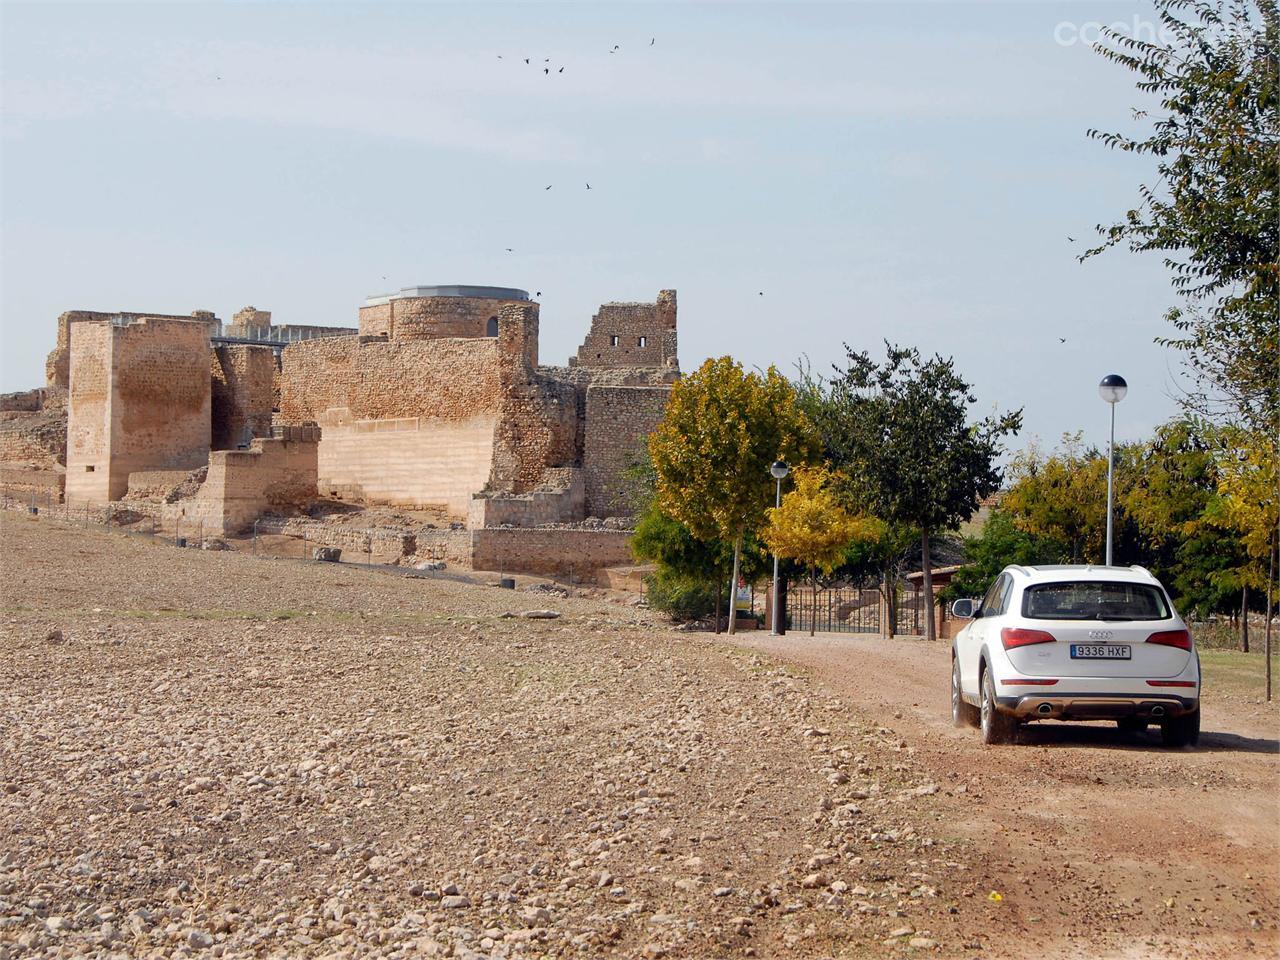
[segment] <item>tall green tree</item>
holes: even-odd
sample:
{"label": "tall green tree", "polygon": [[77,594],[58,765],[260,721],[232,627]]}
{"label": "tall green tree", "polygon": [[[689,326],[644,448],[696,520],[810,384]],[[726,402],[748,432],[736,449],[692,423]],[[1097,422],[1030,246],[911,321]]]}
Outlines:
{"label": "tall green tree", "polygon": [[953,360],[936,355],[926,361],[917,350],[886,343],[887,359],[879,364],[865,352],[856,352],[846,346],[847,364],[825,383],[810,377],[803,385],[806,406],[813,412],[833,466],[848,478],[849,494],[882,521],[919,529],[926,598],[926,637],[936,638],[930,539],[935,533],[956,527],[975,512],[981,500],[999,488],[1001,439],[1021,428],[1021,410],[971,421],[968,410],[976,401],[967,382],[956,372]]}
{"label": "tall green tree", "polygon": [[1280,431],[1280,338],[1275,317],[1280,288],[1280,22],[1275,0],[1156,0],[1160,39],[1146,40],[1108,29],[1095,49],[1105,58],[1136,73],[1138,90],[1157,101],[1156,108],[1133,111],[1143,128],[1138,134],[1090,130],[1088,135],[1113,149],[1155,157],[1157,182],[1140,186],[1138,203],[1114,224],[1098,226],[1101,243],[1085,253],[1086,258],[1118,244],[1137,252],[1156,251],[1163,256],[1181,300],[1167,315],[1176,332],[1165,342],[1181,350],[1193,381],[1186,404],[1221,421],[1239,421],[1274,439]]}
{"label": "tall green tree", "polygon": [[[773,499],[774,481],[769,472],[770,463],[780,458],[796,464],[806,463],[818,448],[812,424],[798,405],[794,386],[773,367],[761,373],[747,372],[729,356],[708,360],[696,371],[675,384],[662,421],[649,438],[648,448],[656,474],[657,502],[664,513],[686,525],[696,539],[705,541],[720,540],[733,544],[731,583],[738,582],[744,538],[761,530]],[[729,633],[735,632],[737,604],[730,604]]]}

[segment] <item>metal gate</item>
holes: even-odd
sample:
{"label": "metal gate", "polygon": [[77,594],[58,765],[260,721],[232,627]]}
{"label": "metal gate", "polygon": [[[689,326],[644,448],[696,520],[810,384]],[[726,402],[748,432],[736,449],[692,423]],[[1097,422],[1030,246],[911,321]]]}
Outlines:
{"label": "metal gate", "polygon": [[880,615],[880,595],[878,589],[844,585],[837,585],[818,591],[816,598],[810,586],[797,581],[789,584],[787,599],[790,629],[797,631],[876,633],[881,632]]}

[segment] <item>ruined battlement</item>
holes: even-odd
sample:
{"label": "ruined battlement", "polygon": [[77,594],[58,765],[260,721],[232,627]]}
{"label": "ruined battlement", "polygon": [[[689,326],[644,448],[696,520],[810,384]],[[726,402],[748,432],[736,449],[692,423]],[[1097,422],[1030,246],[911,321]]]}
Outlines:
{"label": "ruined battlement", "polygon": [[652,367],[678,370],[676,326],[676,290],[662,290],[654,303],[626,302],[604,303],[593,317],[590,329],[576,356],[569,360],[571,366],[594,368]]}

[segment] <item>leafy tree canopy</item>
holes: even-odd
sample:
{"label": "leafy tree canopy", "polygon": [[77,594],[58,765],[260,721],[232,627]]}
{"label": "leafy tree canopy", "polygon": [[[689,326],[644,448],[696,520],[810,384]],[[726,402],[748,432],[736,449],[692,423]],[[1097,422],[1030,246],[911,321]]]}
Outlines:
{"label": "leafy tree canopy", "polygon": [[1091,130],[1088,135],[1113,149],[1156,157],[1158,183],[1139,187],[1139,202],[1116,223],[1098,228],[1102,243],[1085,253],[1086,258],[1121,243],[1136,251],[1158,251],[1163,255],[1183,304],[1167,313],[1177,335],[1164,341],[1182,350],[1194,382],[1186,400],[1193,409],[1242,421],[1274,438],[1280,430],[1280,344],[1275,317],[1280,294],[1280,21],[1275,0],[1155,0],[1163,37],[1155,42],[1108,30],[1096,49],[1103,56],[1137,74],[1136,88],[1158,100],[1156,111],[1134,110],[1135,119],[1150,125],[1137,135]]}

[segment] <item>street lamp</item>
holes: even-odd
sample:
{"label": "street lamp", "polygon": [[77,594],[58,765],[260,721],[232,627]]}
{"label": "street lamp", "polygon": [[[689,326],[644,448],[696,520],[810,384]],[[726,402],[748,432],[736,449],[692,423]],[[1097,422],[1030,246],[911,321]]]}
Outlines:
{"label": "street lamp", "polygon": [[[779,613],[779,558],[775,551],[773,569],[771,635],[776,636],[780,635],[778,627]],[[770,472],[776,481],[776,507],[780,509],[781,493],[781,482],[789,474],[789,466],[780,458],[771,465]]]}
{"label": "street lamp", "polygon": [[1113,558],[1113,487],[1115,405],[1124,398],[1127,392],[1127,383],[1119,374],[1108,374],[1099,383],[1099,396],[1110,405],[1110,436],[1108,450],[1106,543],[1105,564],[1111,567]]}

